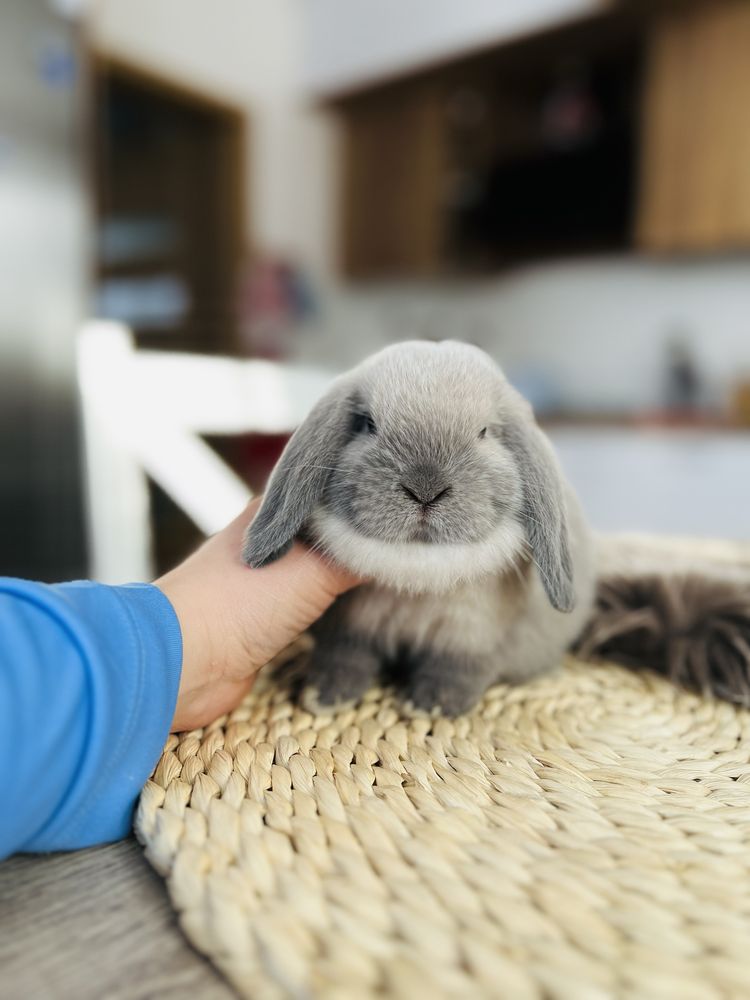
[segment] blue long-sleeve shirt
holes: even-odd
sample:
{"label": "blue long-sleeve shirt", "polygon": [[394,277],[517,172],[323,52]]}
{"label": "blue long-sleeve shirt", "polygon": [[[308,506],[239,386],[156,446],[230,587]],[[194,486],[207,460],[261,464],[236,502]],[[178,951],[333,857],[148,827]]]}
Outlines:
{"label": "blue long-sleeve shirt", "polygon": [[18,851],[34,852],[78,848],[121,838],[129,831],[136,797],[158,759],[173,715],[181,671],[182,645],[179,623],[170,602],[155,586],[143,584],[111,587],[84,581],[52,586],[0,577],[0,858]]}

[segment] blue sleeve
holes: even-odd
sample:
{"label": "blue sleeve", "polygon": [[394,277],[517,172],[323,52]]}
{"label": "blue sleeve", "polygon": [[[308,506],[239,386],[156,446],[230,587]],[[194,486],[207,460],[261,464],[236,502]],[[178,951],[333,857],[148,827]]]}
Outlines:
{"label": "blue sleeve", "polygon": [[114,587],[87,582],[50,586],[0,577],[0,858],[18,851],[48,851],[78,848],[121,838],[130,830],[134,803],[161,752],[174,711],[181,669],[182,645],[179,624],[169,601],[155,586],[142,584]]}

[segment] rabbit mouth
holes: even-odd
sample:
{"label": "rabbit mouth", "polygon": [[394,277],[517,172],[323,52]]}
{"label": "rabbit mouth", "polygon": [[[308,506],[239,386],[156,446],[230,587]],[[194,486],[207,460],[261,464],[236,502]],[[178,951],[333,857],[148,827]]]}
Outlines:
{"label": "rabbit mouth", "polygon": [[426,522],[422,522],[415,527],[411,533],[410,541],[417,542],[434,544],[440,540],[431,524]]}

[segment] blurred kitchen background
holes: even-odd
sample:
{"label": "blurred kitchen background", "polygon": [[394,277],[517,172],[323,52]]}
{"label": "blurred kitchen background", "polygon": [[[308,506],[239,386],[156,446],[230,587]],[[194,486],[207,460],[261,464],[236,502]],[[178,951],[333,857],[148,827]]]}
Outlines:
{"label": "blurred kitchen background", "polygon": [[[488,350],[537,407],[597,528],[750,538],[750,4],[745,0],[377,0],[3,0],[0,4],[0,572],[52,580],[89,572],[75,357],[76,332],[88,317],[116,319],[131,326],[139,348],[294,361],[340,370],[388,342],[413,337],[465,339]],[[197,531],[164,492],[152,488],[157,564],[165,566],[195,543]],[[254,487],[259,488],[284,439],[256,436],[211,442]]]}

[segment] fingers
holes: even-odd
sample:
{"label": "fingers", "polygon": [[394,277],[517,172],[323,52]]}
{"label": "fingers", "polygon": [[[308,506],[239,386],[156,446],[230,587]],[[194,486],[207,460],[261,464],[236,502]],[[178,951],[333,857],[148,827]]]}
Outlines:
{"label": "fingers", "polygon": [[343,593],[362,582],[362,580],[344,568],[334,563],[325,557],[300,543],[295,543],[289,554],[280,561],[280,566],[290,559],[289,566],[295,565],[299,585],[303,586],[308,583],[318,586],[333,597]]}
{"label": "fingers", "polygon": [[296,543],[282,558],[259,569],[245,568],[249,578],[268,593],[275,594],[284,599],[297,598],[305,599],[320,598],[321,605],[330,603],[335,597],[362,581],[346,570],[335,565],[316,552],[301,543]]}

